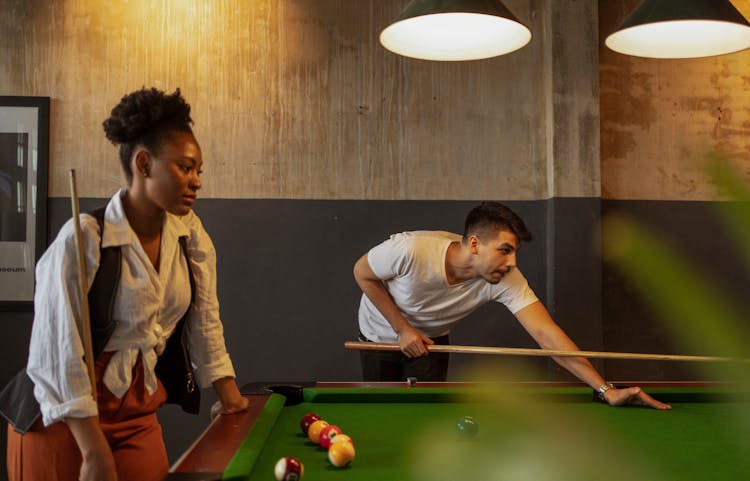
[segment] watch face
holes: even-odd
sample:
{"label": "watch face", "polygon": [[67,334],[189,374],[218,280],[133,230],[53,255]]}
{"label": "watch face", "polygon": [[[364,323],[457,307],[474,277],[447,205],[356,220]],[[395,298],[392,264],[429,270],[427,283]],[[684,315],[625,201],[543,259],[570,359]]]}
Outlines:
{"label": "watch face", "polygon": [[610,383],[598,387],[597,392],[600,399],[605,400],[604,394],[610,389],[615,388],[613,387],[615,386]]}

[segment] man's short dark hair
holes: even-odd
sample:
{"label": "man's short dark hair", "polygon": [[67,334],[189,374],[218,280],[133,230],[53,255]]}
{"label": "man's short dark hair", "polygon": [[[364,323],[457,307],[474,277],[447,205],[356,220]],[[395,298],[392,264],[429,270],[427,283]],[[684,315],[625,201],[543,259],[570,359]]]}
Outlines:
{"label": "man's short dark hair", "polygon": [[465,227],[463,237],[464,244],[471,235],[477,235],[481,241],[486,241],[496,237],[500,231],[506,231],[515,234],[519,240],[528,242],[532,239],[532,235],[527,229],[522,219],[510,209],[504,205],[497,202],[493,202],[487,201],[472,209],[467,216],[465,223]]}

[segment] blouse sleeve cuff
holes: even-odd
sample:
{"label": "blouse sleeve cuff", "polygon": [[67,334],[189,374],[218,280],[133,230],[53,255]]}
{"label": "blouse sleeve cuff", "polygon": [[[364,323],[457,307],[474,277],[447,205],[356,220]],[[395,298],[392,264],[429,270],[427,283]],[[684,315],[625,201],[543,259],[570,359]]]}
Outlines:
{"label": "blouse sleeve cuff", "polygon": [[204,365],[195,370],[196,377],[200,388],[206,388],[211,387],[212,383],[218,379],[229,377],[235,378],[236,376],[232,363],[228,354],[225,354],[222,358],[210,364]]}
{"label": "blouse sleeve cuff", "polygon": [[97,416],[98,412],[97,404],[91,396],[84,396],[59,404],[44,406],[41,407],[41,411],[44,425],[46,427],[54,423],[70,417],[75,418],[83,418]]}

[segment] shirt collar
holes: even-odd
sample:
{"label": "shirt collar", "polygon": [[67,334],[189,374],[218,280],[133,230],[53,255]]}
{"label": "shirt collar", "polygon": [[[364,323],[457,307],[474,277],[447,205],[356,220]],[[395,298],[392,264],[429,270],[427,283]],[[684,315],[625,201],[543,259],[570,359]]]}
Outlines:
{"label": "shirt collar", "polygon": [[[114,246],[138,243],[139,241],[137,236],[131,227],[125,214],[122,199],[127,189],[122,188],[112,197],[106,208],[104,222],[105,226],[102,241],[102,248]],[[185,223],[181,221],[179,217],[166,212],[165,221],[162,230],[162,239],[168,238],[173,236],[176,238],[189,235],[189,230]]]}

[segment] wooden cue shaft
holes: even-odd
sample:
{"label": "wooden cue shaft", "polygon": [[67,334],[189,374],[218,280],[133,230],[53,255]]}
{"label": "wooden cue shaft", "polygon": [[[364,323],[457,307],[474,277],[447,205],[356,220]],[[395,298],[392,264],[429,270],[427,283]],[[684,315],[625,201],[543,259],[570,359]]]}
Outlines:
{"label": "wooden cue shaft", "polygon": [[96,383],[93,354],[93,348],[89,313],[88,292],[88,287],[86,269],[84,242],[81,229],[79,216],[80,212],[75,173],[75,169],[70,169],[70,178],[71,201],[73,221],[75,233],[75,241],[77,252],[79,288],[79,292],[81,300],[81,315],[76,318],[77,324],[81,337],[84,350],[84,358],[89,376],[91,385],[93,400],[97,401]]}
{"label": "wooden cue shaft", "polygon": [[[673,361],[739,361],[736,359],[721,357],[654,354],[588,351],[575,351],[517,348],[451,345],[428,345],[427,348],[429,352],[446,353],[477,354],[531,356],[578,357],[609,359],[650,360]],[[399,351],[400,347],[396,344],[369,342],[346,341],[345,349],[368,350]]]}

